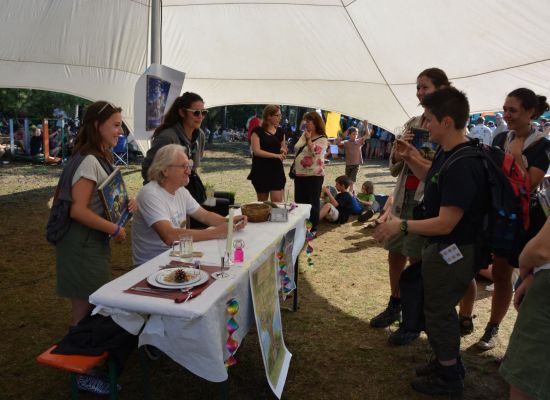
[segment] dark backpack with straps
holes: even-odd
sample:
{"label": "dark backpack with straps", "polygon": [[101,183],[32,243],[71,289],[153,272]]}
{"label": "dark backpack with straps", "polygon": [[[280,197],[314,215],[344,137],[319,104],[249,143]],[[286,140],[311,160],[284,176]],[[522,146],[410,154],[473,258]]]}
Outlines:
{"label": "dark backpack with straps", "polygon": [[[46,228],[46,238],[48,242],[54,245],[63,238],[69,229],[70,225],[70,209],[72,202],[72,180],[76,171],[86,156],[76,152],[69,160],[65,166],[60,177],[59,181],[54,193],[52,205]],[[113,168],[108,161],[102,158],[97,158],[103,168],[108,175],[113,172]]]}
{"label": "dark backpack with straps", "polygon": [[454,162],[466,158],[478,158],[482,160],[486,175],[487,182],[489,186],[490,200],[489,208],[484,218],[483,232],[480,232],[478,243],[486,245],[487,250],[498,255],[507,255],[516,247],[515,243],[520,236],[528,230],[529,223],[530,184],[528,175],[520,167],[511,154],[506,153],[499,148],[482,144],[476,139],[472,139],[470,145],[462,147],[450,156],[444,163],[439,173],[439,180],[443,177],[445,173]]}

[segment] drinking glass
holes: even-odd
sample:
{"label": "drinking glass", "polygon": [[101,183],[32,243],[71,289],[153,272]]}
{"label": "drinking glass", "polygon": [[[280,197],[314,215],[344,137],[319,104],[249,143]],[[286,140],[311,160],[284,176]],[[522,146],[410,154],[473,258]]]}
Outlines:
{"label": "drinking glass", "polygon": [[215,275],[216,278],[225,278],[229,277],[229,275],[225,270],[225,266],[229,256],[227,253],[226,245],[226,240],[224,239],[217,239],[216,241],[218,253],[218,255],[220,258],[220,265],[221,267],[220,272],[216,272]]}
{"label": "drinking glass", "polygon": [[180,243],[179,238],[175,240],[174,240],[172,244],[172,249],[169,255],[172,257],[180,257],[181,255]]}
{"label": "drinking glass", "polygon": [[181,235],[179,238],[179,243],[180,257],[183,259],[192,259],[193,257],[193,237],[188,235]]}

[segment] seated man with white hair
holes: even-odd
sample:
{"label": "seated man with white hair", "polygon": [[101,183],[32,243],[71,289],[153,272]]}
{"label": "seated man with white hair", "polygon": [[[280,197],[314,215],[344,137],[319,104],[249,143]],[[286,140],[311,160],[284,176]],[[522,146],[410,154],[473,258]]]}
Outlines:
{"label": "seated man with white hair", "polygon": [[[194,241],[202,241],[227,237],[228,224],[226,218],[215,213],[203,209],[193,198],[184,186],[188,184],[192,163],[187,157],[184,148],[180,145],[172,144],[163,147],[156,154],[148,171],[149,182],[140,191],[137,196],[138,210],[134,217],[132,225],[132,245],[134,265],[139,265],[166,251],[183,234],[192,236]],[[204,230],[186,229],[186,222],[187,216],[191,216],[195,219],[213,228]],[[246,216],[236,216],[234,220],[235,229],[243,229],[247,221]]]}

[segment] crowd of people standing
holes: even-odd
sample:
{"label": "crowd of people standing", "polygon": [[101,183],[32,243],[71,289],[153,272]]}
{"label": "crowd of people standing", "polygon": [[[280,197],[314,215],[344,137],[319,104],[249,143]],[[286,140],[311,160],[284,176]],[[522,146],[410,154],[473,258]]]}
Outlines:
{"label": "crowd of people standing", "polygon": [[[416,94],[424,113],[410,119],[392,148],[388,173],[398,178],[396,186],[377,223],[375,237],[383,242],[388,254],[390,297],[387,308],[370,320],[373,328],[386,327],[399,320],[407,305],[400,297],[400,276],[408,269],[419,267],[424,294],[421,300],[425,324],[402,325],[390,337],[390,344],[401,345],[413,342],[425,329],[435,358],[416,370],[417,377],[411,384],[416,391],[431,395],[463,393],[465,369],[460,353],[460,336],[473,332],[472,316],[476,294],[475,273],[488,266],[480,255],[479,233],[489,209],[490,185],[481,158],[459,158],[455,155],[479,143],[495,146],[510,155],[526,175],[533,194],[542,181],[550,163],[550,142],[531,123],[549,108],[545,98],[523,88],[512,91],[504,98],[503,118],[509,128],[495,135],[485,125],[468,133],[469,103],[466,95],[451,84],[443,70],[431,68],[418,74]],[[243,230],[247,218],[240,217],[232,222],[201,207],[206,198],[198,170],[204,153],[205,137],[200,125],[208,112],[199,94],[187,92],[175,100],[154,135],[142,166],[144,186],[129,208],[135,215],[132,238],[135,265],[140,264],[168,249],[178,235],[187,234],[201,241],[225,236],[229,222]],[[56,244],[58,294],[71,300],[73,326],[91,312],[87,297],[109,280],[110,238],[116,241],[126,238],[126,229],[106,219],[96,190],[112,170],[112,150],[122,131],[121,109],[101,100],[88,107],[70,160],[62,177],[72,194],[69,230]],[[499,327],[512,299],[511,273],[519,266],[522,282],[516,292],[515,304],[520,312],[501,373],[511,386],[511,398],[548,398],[550,392],[545,373],[525,358],[524,350],[544,364],[544,350],[548,345],[550,318],[537,308],[546,303],[547,274],[550,258],[533,243],[542,241],[550,235],[545,216],[533,199],[529,214],[530,227],[516,240],[516,247],[505,254],[493,254],[493,279],[495,283],[490,321],[478,345],[483,349],[494,347]],[[347,140],[338,142],[347,152],[345,174],[336,179],[337,195],[324,186],[325,157],[329,144],[323,119],[317,112],[308,112],[303,116],[304,130],[294,146],[294,159],[289,176],[294,180],[295,202],[311,204],[311,230],[314,235],[322,217],[334,222],[348,216],[353,203],[358,167],[362,162],[361,149],[370,140],[370,151],[376,151],[372,135],[358,136],[358,129],[351,129]],[[249,176],[259,201],[282,202],[287,179],[283,164],[288,152],[286,138],[280,127],[281,109],[276,105],[268,105],[250,132],[252,164]],[[418,148],[413,145],[413,129],[427,129],[431,146]],[[372,182],[361,185],[366,207],[374,206]],[[188,215],[215,228],[205,231],[186,225]],[[533,340],[526,332],[532,323],[542,329],[538,340]],[[327,195],[328,201],[321,207],[321,195]]]}

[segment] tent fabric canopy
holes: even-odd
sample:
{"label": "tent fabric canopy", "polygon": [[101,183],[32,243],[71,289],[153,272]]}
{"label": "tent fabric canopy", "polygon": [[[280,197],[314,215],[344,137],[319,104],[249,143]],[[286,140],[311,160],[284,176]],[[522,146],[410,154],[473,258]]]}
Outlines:
{"label": "tent fabric canopy", "polygon": [[[278,0],[274,2],[267,0],[162,0],[162,64],[186,72],[183,91],[196,91],[205,99],[207,106],[274,103],[317,107],[361,118],[391,130],[421,112],[415,94],[415,78],[423,69],[435,66],[444,69],[455,86],[467,93],[473,113],[500,109],[506,93],[522,85],[544,95],[550,94],[550,40],[550,11],[545,0],[462,2],[447,0],[390,1],[360,0]],[[123,107],[125,120],[132,129],[134,85],[148,64],[150,0],[5,0],[0,18],[0,87],[34,88],[69,93],[93,100],[105,99]]]}

